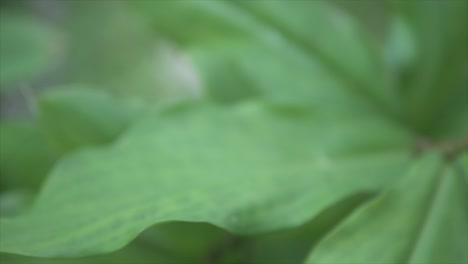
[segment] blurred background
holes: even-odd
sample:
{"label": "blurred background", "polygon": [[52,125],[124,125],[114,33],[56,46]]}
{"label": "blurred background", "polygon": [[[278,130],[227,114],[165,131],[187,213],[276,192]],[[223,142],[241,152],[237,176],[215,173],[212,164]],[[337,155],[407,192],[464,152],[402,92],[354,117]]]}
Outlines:
{"label": "blurred background", "polygon": [[[5,51],[2,55],[2,69],[8,64],[9,71],[2,75],[9,75],[2,78],[1,109],[0,113],[3,118],[23,116],[31,116],[33,98],[47,89],[69,89],[68,85],[83,84],[95,88],[104,89],[113,96],[156,104],[200,97],[203,93],[198,74],[178,43],[148,23],[148,14],[142,11],[143,7],[131,2],[153,2],[151,1],[121,1],[117,0],[103,1],[81,0],[77,1],[57,0],[1,0],[2,18],[2,45]],[[370,30],[376,40],[382,41],[385,35],[388,9],[387,1],[359,1],[333,0],[334,4],[356,15],[365,27]],[[16,57],[14,61],[6,56]]]}
{"label": "blurred background", "polygon": [[[203,42],[217,36],[203,30],[205,25],[219,26],[219,31],[229,35],[244,34],[233,27],[220,23],[216,17],[199,17],[192,15],[190,7],[181,5],[176,13],[151,3],[167,0],[0,0],[0,215],[5,216],[16,216],[30,203],[50,169],[58,158],[80,147],[110,142],[122,132],[136,115],[146,110],[188,101],[212,99],[222,104],[231,104],[246,98],[254,98],[259,95],[245,65],[239,66],[236,56],[241,53],[252,52],[247,59],[258,60],[264,48],[244,49],[243,43],[232,44],[228,37],[222,45]],[[70,260],[43,260],[0,253],[0,263],[243,263],[282,263],[286,260],[290,263],[300,263],[317,240],[333,226],[333,214],[337,212],[332,210],[300,228],[252,237],[234,236],[218,228],[205,224],[173,223],[157,229],[150,229],[138,237],[132,244],[118,252],[99,257]],[[384,47],[393,28],[390,3],[385,0],[330,0],[330,4],[354,17],[369,34],[370,41]],[[395,63],[404,68],[415,52],[404,28],[396,33],[402,35]],[[84,138],[78,138],[72,133],[68,136],[43,133],[43,127],[53,126],[51,119],[59,120],[70,129],[78,127]],[[344,215],[361,202],[365,197],[356,197],[336,207],[349,209],[338,210]],[[67,123],[70,117],[81,116],[86,121],[76,124]],[[203,49],[189,44],[194,39],[200,42]],[[37,112],[43,97],[44,113]],[[120,113],[118,119],[108,118],[116,112]],[[278,96],[283,99],[289,95],[287,91]],[[341,16],[332,12],[323,16]],[[180,19],[174,19],[174,14],[180,14]],[[64,90],[76,92],[59,93]],[[59,115],[52,109],[59,109]]]}

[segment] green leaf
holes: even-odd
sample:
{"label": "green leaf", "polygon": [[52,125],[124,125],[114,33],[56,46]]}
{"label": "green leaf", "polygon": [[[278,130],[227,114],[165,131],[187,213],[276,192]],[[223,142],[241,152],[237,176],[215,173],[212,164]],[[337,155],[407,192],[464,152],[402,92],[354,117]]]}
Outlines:
{"label": "green leaf", "polygon": [[[200,73],[203,86],[208,88],[207,96],[224,101],[230,101],[252,97],[261,97],[282,104],[298,104],[325,112],[346,112],[351,111],[363,113],[375,110],[374,105],[368,100],[347,87],[345,83],[339,80],[320,64],[309,60],[300,53],[286,51],[281,54],[275,49],[269,48],[257,43],[231,41],[227,43],[220,43],[191,48],[189,51],[196,67]],[[287,64],[287,71],[284,69]]]}
{"label": "green leaf", "polygon": [[468,94],[468,76],[467,76],[465,83],[461,85],[458,89],[454,89],[454,92],[444,104],[440,111],[433,116],[429,129],[430,129],[429,134],[432,137],[443,141],[452,140],[456,141],[457,140],[468,137],[468,127],[467,123],[468,117],[468,106],[467,102]]}
{"label": "green leaf", "polygon": [[[147,14],[154,27],[162,34],[181,44],[183,49],[191,55],[204,83],[208,89],[208,93],[227,101],[259,95],[278,100],[315,105],[319,101],[347,98],[346,103],[332,103],[339,106],[355,105],[372,104],[374,108],[394,116],[398,111],[396,104],[394,91],[385,85],[381,60],[365,35],[352,18],[322,1],[295,1],[286,3],[281,1],[138,1],[137,5],[143,14]],[[348,49],[341,49],[339,43],[347,43]],[[228,85],[217,85],[225,82]]]}
{"label": "green leaf", "polygon": [[0,189],[21,189],[26,188],[34,189],[38,188],[40,184],[51,168],[56,158],[56,154],[48,143],[45,136],[38,127],[35,121],[25,120],[27,121],[4,121],[0,123],[0,185]]}
{"label": "green leaf", "polygon": [[217,41],[223,38],[234,39],[238,37],[244,37],[255,32],[263,34],[261,26],[255,23],[250,17],[239,10],[232,7],[230,3],[225,1],[221,1],[204,0],[202,1],[137,1],[130,3],[137,11],[145,17],[147,22],[161,34],[172,39],[181,45],[185,46],[189,46],[195,43],[204,44]]}
{"label": "green leaf", "polygon": [[468,183],[468,151],[464,151],[466,152],[462,153],[460,157],[457,162],[458,162],[458,165],[456,164],[455,166],[460,166],[459,168],[460,172],[465,178],[465,179]]}
{"label": "green leaf", "polygon": [[[0,251],[37,256],[81,256],[113,251],[125,245],[140,232],[151,225],[174,221],[208,222],[236,233],[250,234],[296,226],[306,222],[328,206],[358,191],[377,190],[391,182],[404,170],[409,159],[407,146],[412,137],[408,132],[372,116],[354,115],[335,119],[308,112],[250,103],[232,108],[205,106],[183,107],[148,116],[110,147],[77,152],[60,162],[54,169],[32,209],[20,217],[0,220]],[[361,137],[364,130],[367,137]]]}
{"label": "green leaf", "polygon": [[62,258],[37,258],[0,253],[0,259],[2,260],[2,264],[101,264],[105,263],[114,264],[126,264],[130,263],[139,264],[152,264],[157,263],[180,264],[182,263],[176,261],[161,254],[154,249],[146,248],[137,241],[136,241],[123,249],[112,253],[94,257],[66,259]]}
{"label": "green leaf", "polygon": [[345,258],[348,263],[456,263],[465,263],[468,259],[468,255],[466,249],[468,245],[468,235],[467,230],[462,228],[468,222],[467,191],[466,181],[450,167],[443,169],[441,158],[436,155],[428,154],[415,163],[404,178],[396,185],[384,193],[380,197],[358,210],[323,241],[319,245],[308,258],[307,263],[339,263]]}
{"label": "green leaf", "polygon": [[270,233],[255,236],[246,242],[250,243],[245,251],[247,251],[244,255],[251,256],[250,260],[245,260],[241,263],[275,263],[279,264],[286,263],[302,263],[310,251],[311,246],[318,244],[323,237],[340,223],[343,219],[364,202],[373,197],[374,193],[360,193],[346,198],[323,211],[306,224],[297,228],[282,230]]}
{"label": "green leaf", "polygon": [[452,96],[457,93],[457,89],[464,85],[466,70],[468,63],[468,39],[466,35],[468,20],[468,1],[429,1],[419,0],[417,1],[393,1],[400,15],[408,24],[415,38],[415,42],[418,48],[413,69],[408,73],[406,85],[406,107],[409,112],[409,119],[416,128],[424,132],[430,131],[430,125],[432,124],[434,115],[444,109],[446,105],[451,103]]}
{"label": "green leaf", "polygon": [[[385,85],[381,58],[377,54],[376,47],[372,45],[367,35],[352,18],[345,13],[324,1],[295,1],[291,2],[279,1],[253,1],[237,0],[232,2],[250,13],[261,22],[294,45],[314,60],[318,59],[326,69],[334,73],[336,77],[342,79],[357,92],[362,93],[379,103],[384,103],[386,107],[395,107],[395,105],[388,105],[396,103],[391,90]],[[342,43],[346,43],[346,49],[342,49]]]}
{"label": "green leaf", "polygon": [[172,263],[176,264],[205,263],[211,258],[210,254],[216,254],[217,250],[225,243],[232,239],[232,235],[223,230],[206,223],[182,222],[171,222],[163,225],[159,225],[148,229],[138,236],[139,241],[146,243],[149,248],[162,253],[166,256],[172,259]]}
{"label": "green leaf", "polygon": [[58,43],[57,34],[50,29],[44,22],[19,14],[8,13],[2,10],[0,18],[0,88],[10,88],[22,82],[26,82],[44,72],[57,58]]}
{"label": "green leaf", "polygon": [[134,111],[124,104],[119,102],[108,95],[105,92],[94,89],[86,89],[86,86],[80,85],[70,86],[62,87],[45,94],[40,100],[38,109],[39,113],[39,120],[50,142],[61,152],[69,152],[81,147],[109,143],[114,139],[127,127],[134,117]]}

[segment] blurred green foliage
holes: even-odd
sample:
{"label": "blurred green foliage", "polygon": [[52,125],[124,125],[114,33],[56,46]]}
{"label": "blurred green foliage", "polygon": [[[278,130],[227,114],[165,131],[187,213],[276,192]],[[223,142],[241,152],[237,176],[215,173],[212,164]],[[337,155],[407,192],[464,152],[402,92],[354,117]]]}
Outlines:
{"label": "blurred green foliage", "polygon": [[[284,0],[254,1],[245,0],[27,1],[0,1],[0,109],[5,112],[0,121],[0,252],[0,263],[396,263],[468,263],[468,185],[468,2],[456,0],[434,1],[416,0],[412,1]],[[9,109],[21,100],[26,101],[27,109]]]}

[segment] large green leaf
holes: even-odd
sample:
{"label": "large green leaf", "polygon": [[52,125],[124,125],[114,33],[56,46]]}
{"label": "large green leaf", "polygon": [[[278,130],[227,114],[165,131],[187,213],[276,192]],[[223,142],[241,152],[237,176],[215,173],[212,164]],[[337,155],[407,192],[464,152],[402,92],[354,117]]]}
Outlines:
{"label": "large green leaf", "polygon": [[44,72],[56,59],[59,48],[56,33],[51,30],[43,21],[39,21],[23,14],[9,13],[4,9],[0,14],[0,88],[9,88],[22,82],[26,82]]}
{"label": "large green leaf", "polygon": [[230,109],[211,106],[182,107],[150,116],[137,125],[111,147],[84,151],[73,154],[57,165],[45,184],[32,209],[20,217],[0,220],[0,251],[39,256],[79,256],[108,252],[121,247],[143,230],[151,225],[176,220],[185,221],[208,222],[237,233],[249,234],[295,226],[304,223],[329,205],[358,191],[379,189],[401,175],[409,158],[406,147],[412,138],[407,132],[372,116],[357,116],[337,117],[316,115],[304,110],[250,103]]}
{"label": "large green leaf", "polygon": [[468,236],[467,229],[462,228],[468,223],[467,188],[465,180],[451,168],[444,168],[440,157],[429,154],[422,158],[411,168],[406,176],[395,186],[367,205],[358,210],[323,241],[313,252],[306,263],[341,263],[345,258],[347,263],[357,263],[361,264],[370,263],[466,263],[468,259]]}
{"label": "large green leaf", "polygon": [[302,263],[310,251],[311,246],[318,244],[324,236],[339,224],[343,219],[364,202],[372,198],[375,193],[360,193],[346,198],[323,211],[313,219],[304,225],[297,228],[293,228],[255,236],[247,241],[248,245],[244,251],[244,260],[237,263],[259,263],[272,264],[295,263]]}

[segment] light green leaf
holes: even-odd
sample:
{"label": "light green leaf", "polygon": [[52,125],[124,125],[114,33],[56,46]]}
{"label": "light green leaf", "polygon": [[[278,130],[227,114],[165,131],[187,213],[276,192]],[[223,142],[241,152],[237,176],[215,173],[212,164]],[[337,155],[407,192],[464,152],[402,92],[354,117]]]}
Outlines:
{"label": "light green leaf", "polygon": [[94,89],[86,89],[86,86],[80,85],[68,86],[59,88],[46,94],[40,99],[38,108],[39,114],[39,120],[42,127],[50,142],[61,152],[68,152],[81,147],[99,144],[109,143],[119,135],[129,124],[134,117],[134,111],[124,104],[117,101],[102,91]]}
{"label": "light green leaf", "polygon": [[50,29],[43,21],[36,21],[35,19],[19,14],[8,13],[2,10],[0,17],[0,88],[9,88],[22,82],[26,82],[44,72],[51,64],[57,60],[58,42],[57,34]]}
{"label": "light green leaf", "polygon": [[397,85],[404,86],[404,78],[408,71],[414,66],[418,51],[415,38],[416,37],[404,17],[398,16],[395,15],[390,22],[385,50],[386,54],[385,54],[387,63],[395,75]]}
{"label": "light green leaf", "polygon": [[448,167],[444,170],[441,158],[435,155],[428,154],[420,159],[409,171],[407,175],[394,187],[385,192],[377,199],[358,210],[323,241],[319,245],[310,256],[306,263],[338,263],[345,259],[348,263],[371,264],[382,263],[466,263],[468,257],[466,249],[468,245],[468,235],[467,230],[462,228],[468,222],[467,191],[466,181],[452,169]]}
{"label": "light green leaf", "polygon": [[339,118],[324,117],[307,111],[294,110],[252,103],[230,108],[210,106],[182,107],[150,116],[134,127],[115,144],[110,147],[77,152],[65,159],[56,166],[31,210],[18,218],[0,219],[0,251],[37,256],[81,256],[113,251],[125,245],[140,232],[149,226],[175,220],[211,223],[237,233],[250,234],[296,226],[304,223],[328,206],[358,191],[378,190],[403,173],[409,158],[406,147],[412,138],[408,132],[372,116],[350,116]]}
{"label": "light green leaf", "polygon": [[0,123],[0,189],[21,189],[26,188],[34,189],[38,188],[40,184],[51,168],[56,158],[56,154],[48,143],[45,136],[38,127],[35,121],[28,120],[24,121],[4,121]]}
{"label": "light green leaf", "polygon": [[410,256],[409,263],[415,264],[422,263],[468,263],[468,253],[466,249],[468,246],[468,229],[466,229],[466,223],[468,223],[468,205],[466,201],[468,200],[468,188],[467,183],[461,174],[453,168],[448,168],[440,177],[442,178],[436,193],[435,193],[422,229],[414,249]]}
{"label": "light green leaf", "polygon": [[140,245],[141,241],[136,241],[123,249],[112,253],[94,257],[78,258],[67,259],[61,258],[37,258],[0,253],[0,258],[3,264],[101,264],[105,263],[112,264],[152,264],[156,263],[179,264],[183,264],[156,251],[158,249],[146,248],[144,244]]}

